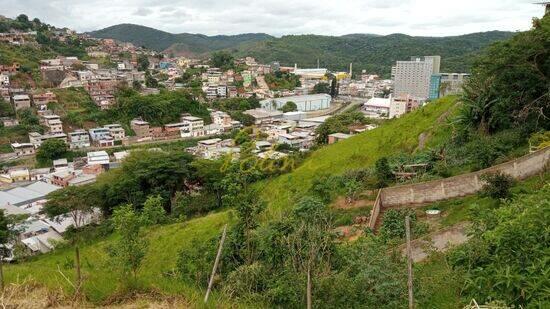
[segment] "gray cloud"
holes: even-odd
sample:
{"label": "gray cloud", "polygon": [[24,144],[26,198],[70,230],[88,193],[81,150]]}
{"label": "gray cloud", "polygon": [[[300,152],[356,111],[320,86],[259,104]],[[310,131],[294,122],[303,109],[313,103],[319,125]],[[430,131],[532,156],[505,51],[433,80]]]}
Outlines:
{"label": "gray cloud", "polygon": [[399,32],[414,35],[433,36],[452,35],[491,30],[525,30],[530,27],[531,17],[543,15],[543,8],[532,4],[530,0],[347,0],[340,1],[326,0],[161,0],[154,1],[142,0],[0,0],[1,14],[11,17],[24,13],[32,18],[37,17],[46,22],[58,26],[65,26],[81,31],[94,30],[120,23],[135,23],[174,33],[188,32],[212,35],[217,34],[233,34],[251,32],[263,32],[275,35],[308,33],[330,35],[340,35],[350,33],[371,33],[386,34]]}

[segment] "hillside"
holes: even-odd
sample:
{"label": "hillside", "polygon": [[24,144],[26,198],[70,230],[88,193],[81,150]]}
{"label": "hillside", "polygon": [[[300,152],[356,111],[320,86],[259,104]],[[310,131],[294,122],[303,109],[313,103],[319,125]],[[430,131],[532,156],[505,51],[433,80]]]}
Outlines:
{"label": "hillside", "polygon": [[[423,109],[391,122],[377,129],[364,133],[350,139],[321,149],[315,152],[298,168],[292,172],[261,184],[264,189],[263,197],[269,203],[264,222],[268,221],[280,214],[282,209],[288,209],[292,204],[291,198],[307,190],[312,179],[320,173],[338,174],[348,169],[370,166],[380,157],[389,153],[403,151],[408,152],[414,150],[418,142],[418,134],[427,131],[445,133],[449,131],[444,121],[438,122],[455,105],[455,100],[446,98]],[[197,244],[206,242],[217,236],[224,223],[235,221],[234,211],[222,210],[186,222],[154,227],[146,232],[151,245],[144,262],[140,276],[142,283],[158,289],[168,294],[181,293],[191,298],[200,298],[200,293],[196,288],[164,275],[170,272],[175,266],[177,255],[183,249],[193,252],[198,248]],[[111,234],[106,239],[93,241],[83,249],[84,262],[83,267],[87,277],[84,289],[86,294],[92,301],[99,302],[104,301],[117,290],[116,275],[108,267],[109,261],[104,248],[117,237]],[[70,267],[63,268],[71,259],[72,251],[69,246],[51,253],[33,258],[29,262],[9,267],[5,274],[8,281],[12,282],[20,278],[30,277],[50,287],[62,286],[66,290],[71,288],[60,276],[57,265],[61,266],[61,271],[71,272]],[[433,134],[434,141],[443,134]],[[387,147],[389,141],[393,147]],[[301,182],[300,188],[295,186]]]}
{"label": "hillside", "polygon": [[176,55],[182,55],[199,54],[212,51],[229,48],[233,48],[239,44],[265,40],[273,37],[262,33],[253,33],[234,35],[226,35],[208,36],[200,34],[194,34],[186,33],[174,34],[144,26],[131,24],[120,24],[96,31],[90,32],[90,35],[100,38],[111,38],[126,42],[130,42],[138,46],[144,46],[153,50],[162,51],[166,50],[169,53],[173,53]]}
{"label": "hillside", "polygon": [[261,184],[263,197],[268,203],[268,217],[278,217],[289,207],[309,190],[313,181],[322,176],[338,175],[351,170],[370,167],[381,157],[402,153],[411,153],[418,147],[419,137],[422,133],[427,133],[430,137],[427,143],[437,143],[442,139],[446,139],[451,131],[447,118],[453,115],[457,110],[456,98],[452,97],[445,97],[415,112],[407,114],[401,118],[393,120],[376,129],[352,137],[348,139],[318,150],[314,152],[297,168],[293,172],[265,182]]}
{"label": "hillside", "polygon": [[442,72],[468,72],[473,55],[493,42],[506,39],[512,36],[512,32],[491,31],[448,37],[417,37],[400,34],[394,34],[382,36],[354,34],[339,37],[312,35],[290,35],[259,42],[239,46],[238,55],[243,56],[248,55],[256,58],[262,62],[278,61],[283,65],[293,66],[295,62],[301,67],[315,67],[318,58],[321,66],[336,70],[347,70],[351,61],[355,72],[359,72],[363,69],[370,73],[375,73],[389,76],[391,66],[398,60],[407,60],[411,56],[420,55],[440,55],[442,59]]}

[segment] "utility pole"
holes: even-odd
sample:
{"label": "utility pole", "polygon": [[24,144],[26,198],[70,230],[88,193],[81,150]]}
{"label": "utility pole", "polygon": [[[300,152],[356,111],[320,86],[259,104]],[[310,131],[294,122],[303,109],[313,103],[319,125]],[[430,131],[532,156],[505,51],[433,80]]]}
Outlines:
{"label": "utility pole", "polygon": [[311,284],[311,280],[310,267],[308,262],[307,273],[307,289],[306,293],[307,305],[307,309],[311,309],[312,307],[312,301],[311,288],[312,290]]}
{"label": "utility pole", "polygon": [[213,267],[211,275],[209,281],[208,286],[204,300],[204,303],[207,303],[211,290],[213,283],[214,277],[218,266],[222,251],[223,245],[226,237],[226,233],[227,225],[226,223],[223,230],[222,235],[217,253]]}
{"label": "utility pole", "polygon": [[409,309],[414,309],[413,283],[412,259],[411,239],[410,230],[410,216],[406,216],[405,220],[406,236],[406,243],[408,271],[408,291]]}

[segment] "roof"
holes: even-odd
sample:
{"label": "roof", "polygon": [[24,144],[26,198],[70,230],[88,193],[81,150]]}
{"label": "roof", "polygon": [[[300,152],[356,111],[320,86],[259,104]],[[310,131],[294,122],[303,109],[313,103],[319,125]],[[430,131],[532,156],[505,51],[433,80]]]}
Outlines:
{"label": "roof", "polygon": [[67,159],[66,158],[62,158],[62,159],[53,160],[53,166],[60,165],[67,165],[68,163]]}
{"label": "roof", "polygon": [[253,109],[245,111],[244,113],[249,115],[257,119],[275,117],[280,117],[284,114],[280,111],[270,111],[265,109],[257,108],[258,109]]}
{"label": "roof", "polygon": [[209,145],[218,143],[222,141],[220,138],[215,138],[213,139],[209,139],[200,141],[197,143]]}
{"label": "roof", "polygon": [[192,116],[184,116],[180,118],[182,119],[180,120],[195,121],[203,120],[203,119],[198,117]]}
{"label": "roof", "polygon": [[18,95],[14,95],[13,98],[15,100],[30,100],[30,97],[28,95],[24,94],[20,94]]}
{"label": "roof", "polygon": [[310,101],[317,100],[324,100],[331,99],[331,96],[327,94],[324,93],[322,94],[298,95],[292,96],[282,97],[262,100],[262,102],[267,101],[271,102],[273,100],[284,103],[291,101],[297,103]]}
{"label": "roof", "polygon": [[330,136],[335,137],[339,139],[346,139],[350,137],[351,137],[351,135],[343,133],[334,133],[327,136],[332,137]]}
{"label": "roof", "polygon": [[389,98],[371,98],[365,103],[363,104],[366,106],[371,106],[375,107],[388,108],[390,107],[391,99]]}

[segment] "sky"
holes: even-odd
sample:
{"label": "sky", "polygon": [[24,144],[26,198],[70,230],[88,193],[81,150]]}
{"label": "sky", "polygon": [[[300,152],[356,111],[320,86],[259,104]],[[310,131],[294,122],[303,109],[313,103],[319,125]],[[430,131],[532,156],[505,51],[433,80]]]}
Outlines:
{"label": "sky", "polygon": [[493,30],[514,31],[522,31],[530,28],[532,16],[542,17],[544,10],[543,6],[531,4],[536,0],[284,0],[92,0],[0,0],[0,14],[9,17],[14,17],[22,13],[27,14],[31,19],[36,17],[44,22],[60,27],[68,27],[81,32],[95,30],[121,23],[133,23],[151,27],[173,33],[200,33],[208,35],[250,33],[266,33],[277,36],[289,34],[306,34],[339,35],[354,33],[366,33],[381,34],[402,33],[421,36],[446,36]]}

